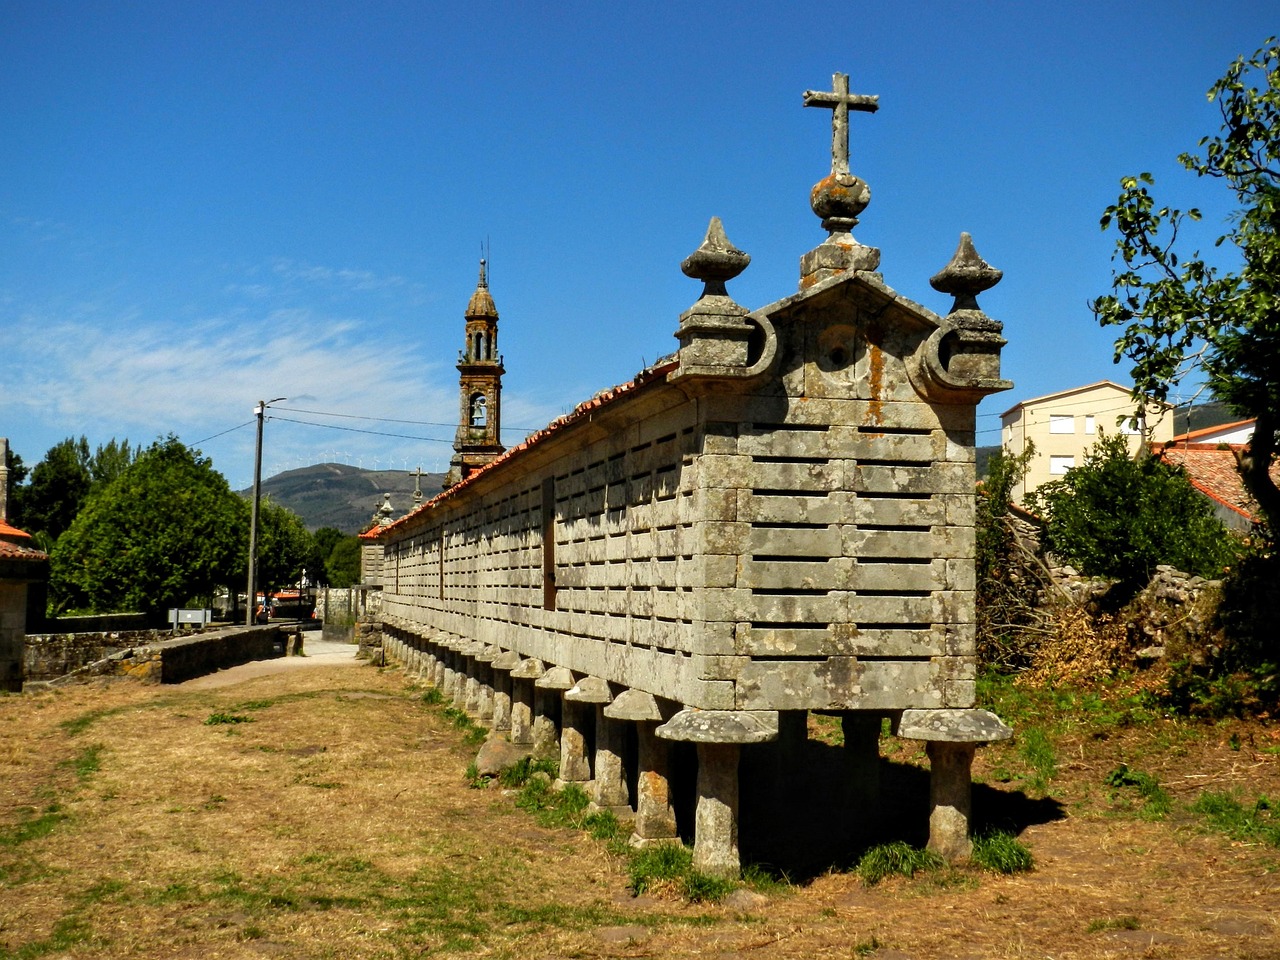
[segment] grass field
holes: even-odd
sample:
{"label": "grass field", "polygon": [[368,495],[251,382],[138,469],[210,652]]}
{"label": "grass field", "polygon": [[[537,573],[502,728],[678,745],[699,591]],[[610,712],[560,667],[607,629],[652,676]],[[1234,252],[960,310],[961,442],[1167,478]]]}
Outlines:
{"label": "grass field", "polygon": [[[976,803],[991,809],[1055,811],[1012,826],[1035,865],[1030,871],[923,869],[870,884],[846,863],[800,882],[743,889],[718,902],[688,902],[675,886],[657,884],[634,897],[630,862],[609,841],[531,812],[515,788],[474,789],[465,776],[475,748],[464,743],[467,732],[395,668],[319,666],[256,677],[214,690],[110,682],[0,699],[0,958],[125,958],[682,957],[913,958],[1055,957],[1280,958],[1280,831],[1269,797],[1280,801],[1280,729],[1261,722],[1192,723],[1165,718],[1122,689],[1029,691],[1004,683],[987,685],[983,695],[1019,730],[1014,743],[978,751]],[[917,744],[884,738],[886,765],[904,769],[926,764]],[[814,720],[813,740],[838,740],[838,725]]]}

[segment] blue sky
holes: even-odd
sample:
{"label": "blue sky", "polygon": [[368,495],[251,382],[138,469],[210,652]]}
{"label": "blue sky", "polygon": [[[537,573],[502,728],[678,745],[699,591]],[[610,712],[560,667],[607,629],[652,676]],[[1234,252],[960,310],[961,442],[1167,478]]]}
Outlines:
{"label": "blue sky", "polygon": [[[0,432],[29,465],[64,436],[145,441],[171,433],[201,448],[237,488],[251,482],[254,402],[284,395],[267,427],[264,474],[329,460],[376,467],[444,469],[457,416],[456,359],[482,244],[487,240],[505,364],[503,419],[508,444],[673,349],[677,318],[701,290],[678,270],[714,215],[754,261],[729,292],[753,309],[795,292],[799,257],[826,236],[808,206],[809,187],[829,171],[830,113],[801,109],[801,94],[846,71],[856,92],[880,95],[880,112],[851,118],[851,165],[873,192],[855,236],[882,251],[884,281],[904,295],[944,313],[950,303],[926,282],[951,257],[962,229],[1005,278],[981,303],[1005,328],[1004,370],[1016,388],[982,403],[979,442],[998,443],[998,413],[1020,399],[1104,378],[1128,381],[1086,304],[1109,289],[1111,241],[1097,225],[1123,174],[1153,171],[1161,198],[1204,209],[1206,248],[1231,209],[1219,186],[1182,173],[1174,158],[1217,124],[1204,92],[1236,55],[1251,53],[1280,28],[1274,0],[1209,3],[630,3],[73,2],[0,0]],[[320,417],[332,413],[410,423]]]}

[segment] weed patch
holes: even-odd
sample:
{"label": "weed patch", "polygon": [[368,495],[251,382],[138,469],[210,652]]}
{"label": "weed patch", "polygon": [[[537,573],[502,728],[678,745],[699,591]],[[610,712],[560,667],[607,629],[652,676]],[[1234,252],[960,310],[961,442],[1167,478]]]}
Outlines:
{"label": "weed patch", "polygon": [[941,869],[945,863],[938,855],[925,849],[914,847],[902,840],[873,847],[863,854],[855,868],[855,872],[864,883],[871,887],[889,876],[903,876],[909,878],[920,872],[929,872]]}
{"label": "weed patch", "polygon": [[1133,788],[1143,801],[1139,813],[1147,819],[1160,819],[1170,812],[1172,805],[1172,800],[1154,777],[1141,771],[1131,769],[1125,764],[1121,764],[1110,772],[1105,779],[1105,784],[1116,789]]}
{"label": "weed patch", "polygon": [[1210,827],[1238,841],[1262,843],[1280,848],[1280,820],[1276,819],[1271,803],[1265,796],[1259,797],[1250,808],[1231,793],[1207,791],[1199,796],[1191,808],[1193,812],[1201,815]]}
{"label": "weed patch", "polygon": [[229,713],[218,712],[210,715],[204,722],[205,726],[228,725],[232,725],[253,722],[253,718],[243,714]]}
{"label": "weed patch", "polygon": [[1006,874],[1030,871],[1034,865],[1034,859],[1030,851],[1010,833],[1003,831],[991,831],[974,837],[971,859],[979,867],[994,872]]}

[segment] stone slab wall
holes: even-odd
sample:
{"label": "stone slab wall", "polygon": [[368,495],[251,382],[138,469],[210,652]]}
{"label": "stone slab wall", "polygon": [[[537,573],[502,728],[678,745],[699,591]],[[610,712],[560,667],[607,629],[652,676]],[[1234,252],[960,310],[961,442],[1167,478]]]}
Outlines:
{"label": "stone slab wall", "polygon": [[75,675],[93,676],[122,675],[153,682],[176,683],[250,661],[280,657],[287,654],[287,641],[279,626],[237,626],[174,637],[169,631],[142,631],[125,634],[74,634],[31,636],[27,638],[26,683],[51,682]]}
{"label": "stone slab wall", "polygon": [[466,638],[690,706],[723,710],[898,710],[972,707],[974,698],[973,567],[974,398],[934,397],[920,358],[936,347],[936,324],[882,286],[851,279],[817,288],[753,315],[772,338],[765,353],[775,359],[756,376],[702,382],[671,364],[584,406],[540,439],[383,531],[383,619],[399,630]]}

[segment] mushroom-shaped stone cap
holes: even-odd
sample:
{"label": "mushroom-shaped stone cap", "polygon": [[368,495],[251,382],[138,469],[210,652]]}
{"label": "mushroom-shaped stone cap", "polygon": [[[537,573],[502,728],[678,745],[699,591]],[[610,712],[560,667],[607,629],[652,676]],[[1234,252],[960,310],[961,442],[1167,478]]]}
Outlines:
{"label": "mushroom-shaped stone cap", "polygon": [[897,736],[904,738],[930,741],[987,743],[1011,738],[1014,732],[992,712],[982,709],[953,709],[908,709],[903,711],[894,731]]}
{"label": "mushroom-shaped stone cap", "polygon": [[505,670],[513,670],[519,665],[520,661],[519,655],[513,651],[505,651],[498,655],[494,660],[492,664],[494,669]]}
{"label": "mushroom-shaped stone cap", "polygon": [[491,663],[501,654],[501,650],[495,645],[486,645],[482,651],[474,656],[476,660],[483,663]]}
{"label": "mushroom-shaped stone cap", "polygon": [[930,285],[940,292],[952,294],[955,298],[953,310],[968,309],[977,309],[977,295],[994,286],[1001,280],[1003,273],[989,264],[976,252],[970,233],[962,232],[957,250],[948,264],[930,279]]}
{"label": "mushroom-shaped stone cap", "polygon": [[608,705],[604,708],[604,715],[611,719],[630,721],[661,721],[663,717],[656,700],[651,694],[635,689],[628,689],[620,694]]}
{"label": "mushroom-shaped stone cap", "polygon": [[656,729],[657,735],[663,739],[701,743],[741,744],[776,741],[778,734],[778,713],[774,711],[726,711],[686,708]]}
{"label": "mushroom-shaped stone cap", "polygon": [[682,262],[681,269],[686,276],[703,281],[706,285],[706,294],[718,293],[723,295],[725,282],[737,276],[745,270],[751,259],[748,254],[732,245],[728,240],[719,217],[712,217],[704,240],[700,247]]}
{"label": "mushroom-shaped stone cap", "polygon": [[569,690],[574,684],[573,674],[567,667],[557,666],[550,669],[535,681],[535,686],[543,689],[558,690]]}
{"label": "mushroom-shaped stone cap", "polygon": [[542,676],[545,671],[545,665],[540,659],[530,658],[521,661],[519,665],[513,670],[511,674],[513,678],[524,679],[536,679]]}
{"label": "mushroom-shaped stone cap", "polygon": [[474,641],[464,645],[461,651],[464,655],[473,658],[477,658],[482,655],[485,649],[485,643],[478,641]]}
{"label": "mushroom-shaped stone cap", "polygon": [[587,676],[578,681],[573,688],[565,693],[565,699],[574,702],[606,704],[614,698],[607,682],[601,678],[593,676]]}

